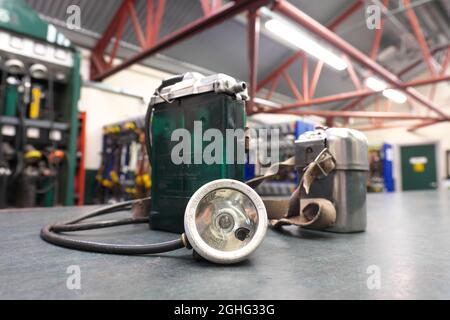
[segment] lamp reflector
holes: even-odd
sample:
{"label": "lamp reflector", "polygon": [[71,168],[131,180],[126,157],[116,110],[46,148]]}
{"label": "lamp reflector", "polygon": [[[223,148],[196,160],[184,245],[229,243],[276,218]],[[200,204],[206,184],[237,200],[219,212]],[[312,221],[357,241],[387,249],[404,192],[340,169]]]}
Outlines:
{"label": "lamp reflector", "polygon": [[228,179],[220,179],[208,183],[197,190],[188,203],[185,214],[185,232],[189,242],[195,251],[205,259],[217,263],[228,264],[242,261],[255,251],[263,239],[267,229],[267,214],[263,201],[253,189],[240,181]]}

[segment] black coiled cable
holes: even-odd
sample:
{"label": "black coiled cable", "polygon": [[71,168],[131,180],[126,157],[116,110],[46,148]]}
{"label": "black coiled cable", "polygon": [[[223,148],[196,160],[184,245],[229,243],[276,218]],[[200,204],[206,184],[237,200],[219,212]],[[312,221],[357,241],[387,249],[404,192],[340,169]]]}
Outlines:
{"label": "black coiled cable", "polygon": [[133,245],[113,244],[74,239],[60,233],[69,232],[89,230],[116,226],[133,224],[148,223],[148,218],[129,218],[117,220],[112,220],[80,223],[87,219],[124,210],[131,209],[133,204],[150,199],[150,198],[142,199],[127,201],[112,205],[107,206],[93,211],[85,215],[64,222],[47,225],[41,229],[40,235],[42,239],[48,242],[59,246],[77,250],[111,254],[122,254],[126,255],[147,254],[153,254],[171,251],[186,247],[186,242],[184,234],[178,239],[160,243],[139,245]]}

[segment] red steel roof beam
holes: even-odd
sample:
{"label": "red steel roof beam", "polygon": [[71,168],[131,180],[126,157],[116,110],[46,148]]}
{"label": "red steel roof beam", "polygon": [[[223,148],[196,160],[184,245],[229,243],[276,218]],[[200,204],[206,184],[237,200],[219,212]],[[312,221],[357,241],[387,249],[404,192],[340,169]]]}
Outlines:
{"label": "red steel roof beam", "polygon": [[356,89],[359,90],[363,89],[363,87],[359,78],[355,71],[355,70],[352,63],[351,62],[348,58],[348,57],[344,55],[343,57],[344,59],[347,63],[347,71]]}
{"label": "red steel roof beam", "polygon": [[328,28],[333,31],[346,20],[354,13],[362,7],[364,1],[360,0],[357,0],[352,4],[341,14],[328,24]]}
{"label": "red steel roof beam", "polygon": [[403,0],[403,3],[406,8],[406,13],[413,31],[418,42],[424,59],[431,74],[434,75],[436,72],[433,63],[433,58],[431,54],[426,41],[423,34],[420,24],[414,11],[410,6],[410,0]]}
{"label": "red steel roof beam", "polygon": [[209,0],[200,0],[200,1],[204,15],[206,16],[210,14],[211,10],[211,6],[210,5]]}
{"label": "red steel roof beam", "polygon": [[125,26],[126,18],[128,18],[124,15],[122,15],[119,19],[118,25],[113,46],[108,64],[108,68],[112,66],[117,53],[121,38],[122,38]]}
{"label": "red steel roof beam", "polygon": [[[273,71],[263,80],[258,84],[258,91],[260,90],[269,83],[286,69],[290,66],[298,59],[303,55],[303,51],[299,50],[291,56],[283,63],[279,66]],[[342,23],[347,19],[356,11],[361,7],[363,3],[361,0],[357,0],[340,15],[334,20],[327,25],[330,30],[334,30]],[[317,78],[316,82],[318,81],[323,64],[316,67],[318,75],[312,79]],[[310,88],[315,88],[317,84],[313,82],[314,86],[310,85]],[[314,90],[309,95],[311,98],[314,94]]]}
{"label": "red steel roof beam", "polygon": [[222,1],[220,0],[213,0],[212,7],[212,11],[214,11],[218,10],[221,6],[222,5]]}
{"label": "red steel roof beam", "polygon": [[290,57],[278,67],[268,76],[264,79],[258,84],[257,88],[258,92],[260,90],[272,81],[278,77],[283,74],[284,70],[288,68],[290,66],[298,59],[304,55],[303,51],[299,51]]}
{"label": "red steel roof beam", "polygon": [[400,88],[411,87],[421,86],[433,84],[437,83],[442,82],[450,81],[450,75],[441,75],[443,76],[431,77],[433,78],[415,80],[408,82],[403,83],[400,87],[399,85]]}
{"label": "red steel roof beam", "polygon": [[[423,58],[419,58],[407,66],[397,73],[397,76],[400,77],[402,76],[417,66],[423,62]],[[440,46],[435,48],[431,50],[431,54],[433,55],[443,50],[445,50],[449,48],[450,46],[447,44]]]}
{"label": "red steel roof beam", "polygon": [[273,80],[272,83],[272,84],[266,96],[266,99],[270,100],[274,92],[277,87],[281,77],[279,76]]}
{"label": "red steel roof beam", "polygon": [[104,52],[110,41],[114,35],[117,31],[119,23],[122,19],[126,19],[127,14],[127,1],[129,0],[124,0],[119,7],[115,13],[114,17],[106,29],[103,33],[101,38],[97,42],[92,51],[90,61],[91,59],[90,70],[90,77],[93,78],[97,74],[103,72],[109,68],[108,64],[105,60],[104,56]]}
{"label": "red steel roof beam", "polygon": [[291,90],[297,100],[300,101],[304,99],[303,97],[297,88],[295,84],[292,79],[286,71],[284,71],[283,74],[283,76]]}
{"label": "red steel roof beam", "polygon": [[[375,73],[391,84],[395,87],[401,87],[402,83],[399,78],[371,59],[359,50],[354,47],[346,41],[304,13],[296,7],[285,0],[276,0],[274,4],[273,9],[278,11],[295,21],[307,29],[323,39]],[[412,88],[404,88],[403,91],[426,107],[443,117],[450,119],[450,117],[447,115],[424,96]]]}
{"label": "red steel roof beam", "polygon": [[152,46],[141,51],[129,59],[125,60],[120,64],[106,69],[102,72],[91,75],[91,79],[98,81],[106,78],[144,59],[149,56],[159,52],[191,37],[223,22],[233,17],[238,14],[251,9],[256,9],[269,4],[273,2],[273,0],[239,0],[225,4],[217,11],[210,14],[209,16],[198,19],[159,40]]}
{"label": "red steel roof beam", "polygon": [[387,112],[365,111],[340,111],[318,110],[299,110],[295,111],[288,111],[285,113],[289,114],[301,116],[308,116],[312,115],[317,116],[328,118],[337,118],[335,117],[344,118],[358,118],[381,119],[411,120],[433,120],[440,121],[445,119],[440,118],[422,115],[418,115],[406,113]]}
{"label": "red steel roof beam", "polygon": [[147,46],[149,46],[153,44],[153,16],[154,12],[153,4],[153,0],[147,0],[146,15],[146,40]]}
{"label": "red steel roof beam", "polygon": [[164,16],[166,0],[159,0],[157,9],[156,10],[155,19],[153,27],[153,36],[152,34],[153,40],[153,44],[157,42],[159,39],[159,35],[162,22],[163,14]]}
{"label": "red steel roof beam", "polygon": [[416,125],[412,126],[407,129],[407,131],[412,132],[413,132],[421,128],[422,128],[436,124],[444,122],[444,120],[427,120],[429,121],[425,121]]}
{"label": "red steel roof beam", "polygon": [[247,113],[249,114],[255,111],[254,108],[254,100],[256,96],[257,88],[257,82],[258,60],[259,45],[260,27],[260,20],[259,11],[255,9],[248,12],[248,45],[249,73],[249,90],[250,100],[247,104]]}
{"label": "red steel roof beam", "polygon": [[378,125],[362,126],[353,126],[352,128],[360,131],[364,131],[379,130],[383,129],[402,128],[408,125],[404,123],[402,124],[395,123],[391,124],[389,123],[387,124]]}
{"label": "red steel roof beam", "polygon": [[[361,90],[341,93],[333,95],[311,99],[308,101],[301,101],[290,104],[284,105],[279,108],[274,109],[269,111],[271,113],[275,112],[279,113],[283,113],[287,110],[298,108],[335,102],[357,98],[364,98],[369,96],[378,95],[382,93],[368,89],[363,89]],[[405,87],[420,86],[446,81],[450,81],[450,74],[445,76],[428,79],[417,80],[410,82],[402,83],[400,87],[402,88]],[[292,80],[287,73],[282,73],[287,81],[289,86],[296,96],[302,98],[295,85]],[[358,99],[352,103],[357,104]]]}
{"label": "red steel roof beam", "polygon": [[128,9],[131,19],[133,27],[134,28],[136,37],[141,48],[145,48],[147,44],[144,34],[142,30],[139,22],[139,18],[137,16],[134,6],[134,2],[133,0],[129,0],[127,4]]}
{"label": "red steel roof beam", "polygon": [[309,77],[308,60],[308,56],[305,55],[303,59],[302,68],[302,89],[305,102],[309,100]]}
{"label": "red steel roof beam", "polygon": [[[384,29],[384,21],[385,23],[384,17],[382,17],[380,23],[380,28],[376,29],[372,45],[370,56],[372,59],[376,61],[376,60],[381,42],[383,29]],[[361,105],[359,104],[366,99],[364,98],[366,97],[362,97],[360,98],[348,105],[343,108],[343,110],[349,110],[354,108]],[[389,3],[389,0],[384,0],[383,3],[384,7],[388,7]],[[348,58],[346,57],[347,58],[347,62],[350,63]],[[361,87],[357,88],[360,89]]]}
{"label": "red steel roof beam", "polygon": [[[439,73],[440,76],[444,76],[446,72],[447,67],[450,60],[450,47],[449,49],[448,47],[447,52],[441,65],[441,69]],[[429,98],[432,100],[434,100],[435,95],[436,91],[436,85],[434,84],[431,88],[429,94]]]}
{"label": "red steel roof beam", "polygon": [[316,89],[320,76],[324,63],[322,60],[318,60],[316,64],[316,66],[314,70],[313,75],[311,82],[309,86],[310,87],[309,96],[311,99],[314,96]]}

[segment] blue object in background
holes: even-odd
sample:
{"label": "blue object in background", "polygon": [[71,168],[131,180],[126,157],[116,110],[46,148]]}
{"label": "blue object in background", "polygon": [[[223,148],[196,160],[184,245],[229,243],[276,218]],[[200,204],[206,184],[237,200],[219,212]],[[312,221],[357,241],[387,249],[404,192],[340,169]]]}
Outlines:
{"label": "blue object in background", "polygon": [[255,177],[255,164],[250,164],[248,160],[248,154],[247,157],[247,162],[244,167],[244,173],[245,181],[249,180]]}
{"label": "blue object in background", "polygon": [[382,153],[381,153],[383,168],[383,174],[385,189],[388,192],[394,192],[395,190],[395,182],[393,176],[393,146],[390,144],[385,143],[382,147]]}
{"label": "blue object in background", "polygon": [[[295,126],[295,139],[298,139],[302,133],[309,131],[313,131],[315,129],[315,125],[311,123],[300,120],[297,120]],[[295,169],[295,179],[294,179],[297,185],[299,182],[299,176],[297,171]]]}
{"label": "blue object in background", "polygon": [[298,120],[297,122],[296,120],[295,131],[295,137],[297,140],[302,133],[309,131],[313,131],[315,127],[315,125],[311,123],[302,121],[303,120]]}

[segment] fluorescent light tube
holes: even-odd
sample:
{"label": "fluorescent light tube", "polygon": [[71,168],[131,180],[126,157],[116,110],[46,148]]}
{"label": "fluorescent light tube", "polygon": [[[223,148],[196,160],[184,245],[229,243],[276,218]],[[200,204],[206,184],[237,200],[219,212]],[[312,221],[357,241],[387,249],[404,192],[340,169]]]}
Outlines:
{"label": "fluorescent light tube", "polygon": [[399,104],[402,104],[406,102],[407,98],[405,94],[404,94],[400,91],[393,89],[385,89],[382,94],[387,98]]}
{"label": "fluorescent light tube", "polygon": [[371,76],[365,79],[365,85],[370,89],[377,92],[385,90],[387,87],[386,83],[384,81],[380,80],[377,78]]}
{"label": "fluorescent light tube", "polygon": [[270,19],[265,24],[266,29],[287,42],[299,48],[312,56],[313,56],[335,69],[340,71],[347,69],[347,62],[320,44],[314,39],[283,22],[277,19]]}
{"label": "fluorescent light tube", "polygon": [[366,86],[372,90],[378,92],[383,91],[382,94],[387,98],[395,102],[400,104],[405,103],[407,99],[406,95],[401,92],[401,91],[393,89],[387,89],[387,84],[383,81],[379,79],[372,76],[366,78],[365,83]]}

